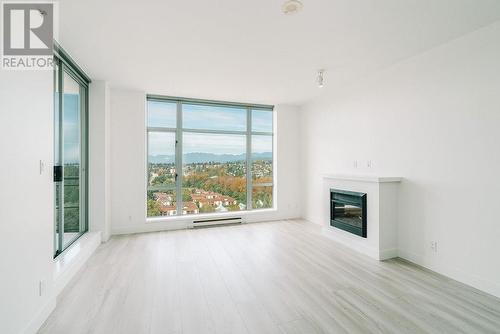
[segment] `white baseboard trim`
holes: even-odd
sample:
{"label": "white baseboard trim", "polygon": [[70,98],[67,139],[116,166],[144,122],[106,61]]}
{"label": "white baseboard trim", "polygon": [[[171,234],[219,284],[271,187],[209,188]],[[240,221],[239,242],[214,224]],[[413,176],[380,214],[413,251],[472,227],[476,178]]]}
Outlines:
{"label": "white baseboard trim", "polygon": [[[137,225],[125,226],[112,229],[112,235],[121,235],[143,233],[165,231],[178,230],[192,228],[193,226],[192,221],[197,217],[191,217],[187,218],[179,218],[178,220],[158,221],[150,221],[143,224]],[[264,222],[277,221],[291,219],[300,219],[295,217],[285,216],[282,217],[273,215],[269,216],[251,216],[247,215],[243,217],[243,222],[248,223]]]}
{"label": "white baseboard trim", "polygon": [[437,266],[425,260],[424,256],[399,249],[398,254],[399,257],[442,275],[450,278],[464,284],[475,288],[484,292],[500,298],[500,284],[497,282],[490,281],[456,268],[449,266]]}
{"label": "white baseboard trim", "polygon": [[117,228],[113,228],[111,234],[114,235],[121,235],[143,233],[154,232],[176,230],[190,228],[192,224],[190,221],[183,220],[181,221],[157,222],[150,222],[138,225],[126,226],[119,227]]}
{"label": "white baseboard trim", "polygon": [[391,249],[381,250],[379,253],[379,260],[385,260],[398,257],[398,250],[397,248],[393,248]]}
{"label": "white baseboard trim", "polygon": [[25,334],[35,334],[40,328],[55,308],[56,306],[56,299],[55,297],[51,297],[40,310],[37,314],[30,322],[27,327],[26,327],[22,333]]}

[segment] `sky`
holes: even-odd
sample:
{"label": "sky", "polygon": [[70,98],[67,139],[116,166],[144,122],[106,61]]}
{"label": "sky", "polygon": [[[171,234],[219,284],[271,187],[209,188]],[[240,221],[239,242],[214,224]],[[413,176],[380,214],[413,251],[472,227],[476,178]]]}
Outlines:
{"label": "sky", "polygon": [[192,133],[183,133],[183,154],[202,152],[202,153],[225,154],[231,154],[236,155],[245,153],[246,149],[246,136],[244,135],[206,134]]}
{"label": "sky", "polygon": [[[183,128],[194,129],[216,130],[237,131],[246,131],[246,109],[242,108],[215,106],[210,106],[191,104],[183,104]],[[176,103],[170,102],[152,101],[148,101],[148,126],[176,128]],[[252,110],[252,131],[263,132],[272,132],[273,128],[273,115],[272,111],[260,110]]]}
{"label": "sky", "polygon": [[64,138],[64,164],[72,164],[80,161],[80,126],[79,95],[71,94],[64,94],[64,120],[63,124]]}
{"label": "sky", "polygon": [[[80,119],[80,86],[68,73],[64,72],[63,75],[64,89],[63,104],[64,102],[63,115],[63,133],[64,139],[63,152],[64,164],[74,164],[80,162]],[[55,105],[55,113],[58,113],[58,93],[56,90],[54,99]],[[58,163],[59,156],[57,146],[55,149],[55,162]],[[57,114],[55,114],[55,126],[58,127],[58,121]],[[55,140],[59,140],[57,133]],[[55,146],[59,143],[55,142]]]}
{"label": "sky", "polygon": [[[196,105],[192,104],[183,104],[183,128],[209,130],[236,131],[246,131],[246,109],[229,107]],[[236,155],[246,153],[246,135],[232,134],[205,134],[184,132],[183,137],[183,154],[194,153],[230,154]],[[176,128],[176,103],[155,101],[148,101],[148,126]],[[149,155],[175,155],[175,133],[150,133],[149,140]],[[253,131],[262,132],[272,132],[272,121],[273,115],[271,111],[253,110],[252,115]],[[252,135],[252,151],[256,153],[272,152],[272,136]]]}
{"label": "sky", "polygon": [[[184,133],[183,138],[183,154],[195,153],[230,154],[236,155],[245,153],[246,149],[246,135],[209,134],[189,133]],[[149,155],[175,155],[175,133],[171,132],[153,132],[149,134]],[[273,136],[255,135],[252,138],[252,152],[257,153],[272,152],[273,140]]]}

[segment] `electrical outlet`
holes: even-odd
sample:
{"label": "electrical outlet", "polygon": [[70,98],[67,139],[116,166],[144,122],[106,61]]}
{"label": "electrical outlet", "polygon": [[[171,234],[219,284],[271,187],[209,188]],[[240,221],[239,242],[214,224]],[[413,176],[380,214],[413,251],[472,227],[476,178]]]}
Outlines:
{"label": "electrical outlet", "polygon": [[437,241],[431,241],[430,246],[431,250],[436,253],[437,253],[438,248],[438,244]]}

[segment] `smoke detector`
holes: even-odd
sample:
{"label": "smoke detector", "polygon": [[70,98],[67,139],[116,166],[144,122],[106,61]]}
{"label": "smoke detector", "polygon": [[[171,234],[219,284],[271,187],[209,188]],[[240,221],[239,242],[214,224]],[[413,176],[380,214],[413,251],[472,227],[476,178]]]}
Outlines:
{"label": "smoke detector", "polygon": [[294,14],[301,10],[303,7],[303,5],[301,1],[297,0],[287,0],[282,6],[282,10],[284,14],[289,15]]}

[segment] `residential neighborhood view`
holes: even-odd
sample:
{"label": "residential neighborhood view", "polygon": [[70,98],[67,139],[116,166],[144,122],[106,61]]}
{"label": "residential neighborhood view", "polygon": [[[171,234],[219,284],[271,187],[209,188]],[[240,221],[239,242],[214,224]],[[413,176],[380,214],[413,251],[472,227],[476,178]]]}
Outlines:
{"label": "residential neighborhood view", "polygon": [[[246,162],[238,155],[234,155],[232,160],[228,155],[223,156],[212,155],[212,161],[198,161],[184,164],[182,174],[182,214],[191,214],[247,210]],[[150,157],[148,169],[148,186],[147,211],[148,217],[177,215],[177,199],[175,185],[175,162],[158,162],[159,157]],[[272,153],[260,153],[252,163],[252,209],[271,208],[273,195],[272,178]]]}

